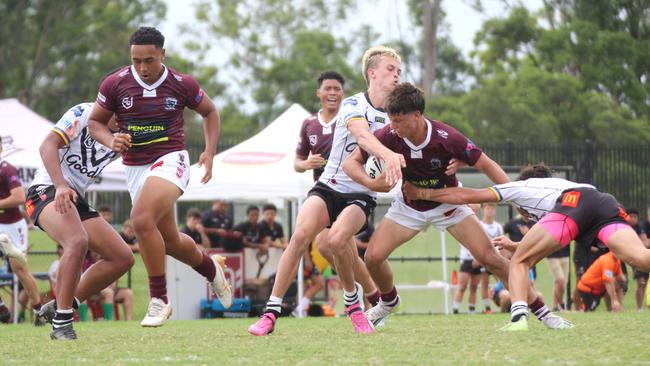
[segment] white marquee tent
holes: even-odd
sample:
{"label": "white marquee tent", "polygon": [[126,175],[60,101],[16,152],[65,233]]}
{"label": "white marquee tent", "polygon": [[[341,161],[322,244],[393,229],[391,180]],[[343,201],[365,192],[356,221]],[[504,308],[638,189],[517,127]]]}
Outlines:
{"label": "white marquee tent", "polygon": [[[1,157],[16,167],[19,171],[24,184],[29,184],[34,177],[36,171],[41,165],[41,159],[39,149],[41,143],[53,127],[53,123],[37,114],[22,104],[16,99],[5,99],[0,101],[0,133],[2,137],[3,151]],[[124,169],[120,159],[105,168],[101,176],[88,190],[92,191],[126,191]]]}

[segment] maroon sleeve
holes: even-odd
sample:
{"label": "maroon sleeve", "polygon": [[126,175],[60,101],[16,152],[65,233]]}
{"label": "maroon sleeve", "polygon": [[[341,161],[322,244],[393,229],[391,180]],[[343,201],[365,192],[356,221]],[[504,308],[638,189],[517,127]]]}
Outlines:
{"label": "maroon sleeve", "polygon": [[470,166],[473,166],[479,159],[482,153],[481,149],[474,145],[474,143],[458,131],[445,125],[445,129],[448,134],[448,137],[444,144],[446,149],[450,152],[453,157],[464,162]]}
{"label": "maroon sleeve", "polygon": [[306,129],[308,121],[311,117],[303,121],[299,134],[299,138],[295,154],[302,157],[308,157],[310,150],[309,141]]}
{"label": "maroon sleeve", "polygon": [[117,112],[117,105],[116,101],[117,97],[116,89],[117,77],[118,73],[122,72],[124,70],[120,70],[105,78],[100,84],[99,91],[97,95],[96,102],[102,107],[110,111]]}
{"label": "maroon sleeve", "polygon": [[195,109],[200,103],[204,99],[205,94],[196,80],[192,77],[188,75],[183,75],[182,81],[186,89],[186,106],[191,109]]}
{"label": "maroon sleeve", "polygon": [[4,166],[1,170],[2,179],[5,183],[7,187],[8,191],[21,186],[21,182],[18,170],[13,166],[9,164],[4,164]]}

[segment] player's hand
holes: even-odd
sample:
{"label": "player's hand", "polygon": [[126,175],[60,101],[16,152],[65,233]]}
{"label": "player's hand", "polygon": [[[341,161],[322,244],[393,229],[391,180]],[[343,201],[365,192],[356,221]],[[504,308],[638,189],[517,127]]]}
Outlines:
{"label": "player's hand", "polygon": [[382,172],[381,174],[374,179],[371,179],[371,187],[369,187],[372,191],[377,192],[388,192],[396,185],[394,184],[390,184],[386,178],[386,172]]}
{"label": "player's hand", "polygon": [[612,301],[611,306],[612,312],[620,312],[622,311],[622,307],[619,301]]}
{"label": "player's hand", "polygon": [[213,154],[203,151],[200,155],[197,166],[199,167],[205,166],[205,173],[201,180],[202,185],[208,183],[212,177],[213,158]]}
{"label": "player's hand", "polygon": [[132,146],[131,139],[131,135],[124,133],[115,133],[111,142],[110,147],[112,151],[118,153],[122,153],[128,150]]}
{"label": "player's hand", "polygon": [[314,154],[312,155],[311,155],[305,160],[306,164],[306,169],[317,169],[323,167],[325,164],[325,159],[320,155],[322,154]]}
{"label": "player's hand", "polygon": [[497,249],[502,250],[506,250],[514,253],[519,243],[511,241],[508,237],[502,235],[495,238],[491,241],[492,243]]}
{"label": "player's hand", "polygon": [[384,159],[385,167],[385,179],[388,184],[392,187],[402,178],[401,168],[406,167],[406,163],[403,155],[394,152],[390,152]]}
{"label": "player's hand", "polygon": [[418,187],[408,181],[407,181],[403,183],[402,187],[402,191],[404,195],[407,202],[424,199],[422,197],[424,190],[424,189]]}
{"label": "player's hand", "polygon": [[67,186],[56,187],[55,200],[55,211],[61,214],[66,214],[68,211],[68,209],[74,209],[77,199],[77,192],[73,189],[66,185]]}
{"label": "player's hand", "polygon": [[461,168],[467,166],[467,164],[462,161],[452,158],[449,162],[445,172],[446,175],[450,176],[454,174]]}
{"label": "player's hand", "polygon": [[205,229],[203,225],[201,224],[196,224],[196,230],[200,233],[205,233]]}

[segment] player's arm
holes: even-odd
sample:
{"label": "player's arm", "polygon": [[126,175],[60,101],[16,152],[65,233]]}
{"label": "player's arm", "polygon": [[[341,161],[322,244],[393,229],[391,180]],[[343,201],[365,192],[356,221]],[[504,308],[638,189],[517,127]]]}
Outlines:
{"label": "player's arm", "polygon": [[14,208],[19,206],[25,203],[25,199],[26,197],[25,192],[22,186],[18,186],[11,189],[9,193],[10,193],[8,197],[0,199],[0,209]]}
{"label": "player's arm", "polygon": [[325,159],[319,154],[312,154],[307,157],[296,154],[294,161],[294,171],[301,173],[311,169],[316,169],[320,168],[325,164]]}
{"label": "player's arm", "polygon": [[212,170],[213,158],[215,154],[220,133],[220,115],[212,100],[206,95],[204,95],[200,103],[194,110],[203,117],[203,125],[205,141],[205,149],[200,155],[198,162],[198,167],[205,166],[205,173],[201,180],[201,183],[205,184],[212,178]]}
{"label": "player's arm", "polygon": [[416,200],[421,200],[460,205],[458,204],[476,203],[499,202],[499,196],[490,188],[478,188],[480,189],[461,187],[455,187],[438,189],[430,188],[420,188],[407,181],[403,185],[403,192],[407,201]]}
{"label": "player's arm", "polygon": [[110,147],[113,152],[121,153],[127,150],[131,147],[131,136],[126,133],[114,133],[109,129],[108,124],[113,114],[113,112],[95,103],[88,122],[88,127],[91,135],[96,141],[105,146]]}
{"label": "player's arm", "polygon": [[376,192],[389,192],[393,186],[385,179],[381,179],[381,175],[375,179],[373,179],[366,173],[363,165],[366,160],[361,151],[360,147],[357,147],[345,160],[342,167],[345,173],[356,182],[363,185]]}
{"label": "player's arm", "polygon": [[615,282],[613,281],[605,281],[604,284],[606,291],[610,298],[611,302],[611,308],[613,312],[618,312],[622,310],[622,308],[621,304],[618,299],[618,295],[617,297]]}
{"label": "player's arm", "polygon": [[390,186],[394,186],[402,177],[401,168],[407,166],[403,156],[392,151],[386,147],[370,132],[367,120],[359,117],[355,117],[347,121],[347,129],[355,138],[359,146],[370,154],[380,158],[385,162],[386,181]]}
{"label": "player's arm", "polygon": [[505,183],[510,182],[510,179],[503,169],[485,153],[482,153],[478,160],[473,167],[481,171],[490,178],[490,180],[496,184],[501,184]]}

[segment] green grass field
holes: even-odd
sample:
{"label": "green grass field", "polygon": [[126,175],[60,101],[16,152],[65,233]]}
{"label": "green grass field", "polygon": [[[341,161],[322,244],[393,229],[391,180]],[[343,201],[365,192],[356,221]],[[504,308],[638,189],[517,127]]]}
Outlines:
{"label": "green grass field", "polygon": [[[545,364],[575,365],[590,364],[650,364],[650,352],[648,348],[648,311],[638,313],[633,310],[633,284],[625,300],[626,312],[619,314],[606,313],[602,309],[592,314],[566,313],[566,317],[576,323],[576,328],[564,331],[549,331],[536,320],[531,320],[529,333],[505,334],[495,331],[509,319],[506,314],[482,315],[406,315],[393,317],[386,328],[370,336],[355,335],[347,318],[280,319],[275,335],[259,338],[248,335],[246,329],[255,319],[220,319],[189,321],[173,321],[158,329],[143,329],[138,324],[146,309],[148,297],[145,270],[138,256],[133,271],[135,306],[133,322],[92,322],[75,324],[80,339],[73,343],[57,343],[55,349],[49,338],[49,327],[39,328],[26,324],[0,326],[0,352],[3,365],[33,365],[87,364],[100,365],[165,364],[175,365],[270,364],[332,365],[353,364],[390,365],[395,364],[486,365],[518,364],[522,365]],[[441,262],[394,263],[397,284],[423,284],[434,279],[441,279]],[[407,312],[442,312],[442,290],[402,292],[403,310]],[[438,231],[429,230],[397,250],[395,256],[435,256],[441,254]],[[537,267],[540,275],[537,286],[546,296],[550,306],[551,277],[544,262]],[[42,232],[30,232],[33,250],[52,250],[55,246]],[[54,257],[32,255],[29,260],[32,271],[46,271]],[[450,238],[447,245],[448,256],[457,256],[458,245]],[[449,272],[458,267],[457,263],[449,262]],[[42,289],[47,290],[47,283],[39,281]]]}
{"label": "green grass field", "polygon": [[245,331],[253,319],[219,319],[196,321],[175,321],[156,329],[143,329],[135,322],[104,322],[75,324],[79,341],[53,343],[49,339],[49,329],[20,325],[2,326],[1,345],[2,365],[56,365],[71,364],[94,365],[227,365],[231,364],[316,365],[364,364],[371,365],[419,364],[452,365],[589,365],[641,365],[650,363],[650,352],[648,348],[648,314],[632,312],[614,314],[598,312],[588,314],[570,313],[565,316],[576,323],[575,329],[560,331],[548,330],[535,320],[531,320],[529,332],[501,333],[495,330],[508,320],[506,315],[424,315],[394,316],[385,328],[371,335],[355,335],[347,318],[281,318],[275,333],[267,337],[252,337]]}

